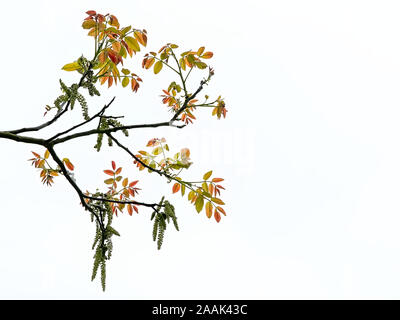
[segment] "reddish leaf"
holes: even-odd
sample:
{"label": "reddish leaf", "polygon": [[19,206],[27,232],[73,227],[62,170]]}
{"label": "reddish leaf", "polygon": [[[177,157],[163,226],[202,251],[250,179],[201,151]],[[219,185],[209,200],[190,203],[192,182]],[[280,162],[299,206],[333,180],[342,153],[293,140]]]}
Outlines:
{"label": "reddish leaf", "polygon": [[118,174],[122,171],[122,167],[120,167],[116,170],[116,174]]}
{"label": "reddish leaf", "polygon": [[135,186],[138,182],[138,180],[134,181],[129,184],[129,187],[131,187]]}
{"label": "reddish leaf", "polygon": [[173,186],[172,191],[174,193],[178,192],[180,189],[180,184],[179,183],[175,183]]}
{"label": "reddish leaf", "polygon": [[135,210],[138,215],[138,212],[139,214],[138,209],[134,204],[133,206],[134,211]]}
{"label": "reddish leaf", "polygon": [[96,15],[96,11],[92,10],[90,10],[86,12],[87,14],[91,16]]}
{"label": "reddish leaf", "polygon": [[213,178],[212,181],[213,182],[217,183],[218,182],[224,181],[224,179],[222,178]]}
{"label": "reddish leaf", "polygon": [[221,218],[221,216],[217,210],[215,209],[214,213],[214,217],[218,224],[220,222]]}
{"label": "reddish leaf", "polygon": [[114,161],[110,162],[112,163],[112,169],[115,170],[116,169],[116,165]]}
{"label": "reddish leaf", "polygon": [[108,174],[106,175],[114,176],[114,172],[110,170],[104,170],[104,173]]}

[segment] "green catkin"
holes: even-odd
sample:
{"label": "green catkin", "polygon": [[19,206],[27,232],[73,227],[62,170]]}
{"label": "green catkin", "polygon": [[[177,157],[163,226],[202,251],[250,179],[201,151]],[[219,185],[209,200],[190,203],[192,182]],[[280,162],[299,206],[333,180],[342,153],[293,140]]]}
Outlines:
{"label": "green catkin", "polygon": [[157,237],[158,228],[159,220],[159,216],[157,215],[154,222],[153,227],[153,234],[152,232],[153,237],[153,241],[156,241]]}
{"label": "green catkin", "polygon": [[87,120],[91,119],[90,118],[88,112],[88,106],[86,100],[82,94],[78,93],[77,92],[76,98],[81,106],[82,110],[82,114],[84,119]]}
{"label": "green catkin", "polygon": [[106,265],[105,260],[102,260],[101,263],[101,283],[103,291],[105,291],[106,285]]}

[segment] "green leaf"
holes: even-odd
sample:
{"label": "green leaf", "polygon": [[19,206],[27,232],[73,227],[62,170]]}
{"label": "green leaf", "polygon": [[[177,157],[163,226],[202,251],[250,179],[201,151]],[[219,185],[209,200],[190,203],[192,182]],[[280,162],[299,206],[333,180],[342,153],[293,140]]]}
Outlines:
{"label": "green leaf", "polygon": [[81,67],[77,61],[75,61],[75,62],[67,64],[62,67],[62,70],[69,71],[74,71],[80,69]]}
{"label": "green leaf", "polygon": [[158,74],[161,70],[163,66],[163,63],[161,61],[157,61],[154,65],[154,74]]}
{"label": "green leaf", "polygon": [[195,203],[196,210],[199,214],[203,208],[204,204],[204,200],[203,196],[199,195],[196,200]]}
{"label": "green leaf", "polygon": [[128,75],[130,72],[131,71],[125,68],[122,68],[121,71],[124,75]]}
{"label": "green leaf", "polygon": [[124,38],[126,39],[125,40],[127,44],[129,47],[130,48],[136,52],[140,51],[140,47],[136,39],[132,37],[128,36]]}
{"label": "green leaf", "polygon": [[207,180],[211,177],[212,173],[212,169],[211,171],[208,171],[208,172],[204,174],[203,179],[203,180]]}

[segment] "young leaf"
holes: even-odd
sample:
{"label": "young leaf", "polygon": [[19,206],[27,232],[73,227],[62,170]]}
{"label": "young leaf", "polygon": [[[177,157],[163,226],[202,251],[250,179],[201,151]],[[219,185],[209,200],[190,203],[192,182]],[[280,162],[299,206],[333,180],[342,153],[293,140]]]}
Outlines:
{"label": "young leaf", "polygon": [[215,210],[214,213],[214,217],[218,224],[220,222],[221,218],[221,216],[217,210]]}
{"label": "young leaf", "polygon": [[178,192],[180,189],[180,184],[179,183],[175,183],[173,186],[172,191],[174,193]]}
{"label": "young leaf", "polygon": [[203,208],[204,203],[204,199],[203,196],[199,195],[196,200],[195,204],[196,210],[199,214]]}
{"label": "young leaf", "polygon": [[161,61],[157,61],[154,66],[154,74],[158,74],[161,70],[163,66],[163,63]]}
{"label": "young leaf", "polygon": [[204,180],[208,180],[212,174],[212,170],[210,171],[208,171],[208,172],[204,174],[203,179]]}
{"label": "young leaf", "polygon": [[129,84],[129,78],[125,77],[124,77],[122,81],[122,86],[125,87]]}
{"label": "young leaf", "polygon": [[73,71],[77,70],[81,68],[78,62],[76,60],[75,62],[67,64],[62,67],[62,70],[69,71]]}
{"label": "young leaf", "polygon": [[212,214],[212,203],[208,201],[206,204],[206,216],[209,218],[211,218]]}
{"label": "young leaf", "polygon": [[221,200],[221,199],[213,197],[213,198],[210,199],[215,203],[222,205],[226,204]]}
{"label": "young leaf", "polygon": [[212,52],[205,52],[202,56],[201,54],[201,58],[205,59],[209,59],[212,58],[213,54]]}
{"label": "young leaf", "polygon": [[130,48],[136,52],[140,51],[140,47],[136,39],[132,37],[128,36],[124,38],[126,39],[125,40],[127,44],[129,47]]}

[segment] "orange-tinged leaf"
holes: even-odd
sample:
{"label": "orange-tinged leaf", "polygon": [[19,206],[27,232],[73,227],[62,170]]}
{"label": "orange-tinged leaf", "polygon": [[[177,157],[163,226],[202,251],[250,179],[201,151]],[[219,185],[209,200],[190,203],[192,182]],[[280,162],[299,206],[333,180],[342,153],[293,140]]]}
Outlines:
{"label": "orange-tinged leaf", "polygon": [[128,185],[128,178],[125,178],[122,183],[122,186],[125,187]]}
{"label": "orange-tinged leaf", "polygon": [[107,174],[107,175],[114,176],[114,172],[110,170],[104,170],[103,172]]}
{"label": "orange-tinged leaf", "polygon": [[213,197],[213,198],[210,199],[215,203],[222,205],[226,204],[221,200],[221,199]]}
{"label": "orange-tinged leaf", "polygon": [[179,183],[175,183],[173,186],[172,191],[174,193],[178,192],[180,189],[180,184]]}
{"label": "orange-tinged leaf", "polygon": [[201,54],[201,58],[205,59],[209,59],[213,57],[213,53],[211,52],[205,52],[202,56]]}
{"label": "orange-tinged leaf", "polygon": [[155,62],[155,58],[151,58],[147,59],[144,65],[145,69],[149,69],[154,63]]}
{"label": "orange-tinged leaf", "polygon": [[121,200],[122,198],[122,194],[127,198],[129,198],[130,195],[128,189],[124,189],[124,190],[121,195]]}
{"label": "orange-tinged leaf", "polygon": [[135,31],[134,33],[134,37],[136,38],[138,42],[144,46],[146,46],[146,43],[142,33],[138,32],[140,31]]}
{"label": "orange-tinged leaf", "polygon": [[121,48],[121,46],[120,42],[116,41],[112,43],[112,49],[117,52],[119,52]]}
{"label": "orange-tinged leaf", "polygon": [[206,204],[206,216],[209,218],[211,218],[212,214],[212,203],[208,201]]}
{"label": "orange-tinged leaf", "polygon": [[222,178],[213,178],[212,181],[213,182],[217,183],[218,182],[224,181],[224,179]]}
{"label": "orange-tinged leaf", "polygon": [[214,187],[213,184],[210,183],[209,186],[209,193],[212,195],[214,191]]}
{"label": "orange-tinged leaf", "polygon": [[113,78],[112,77],[108,77],[108,87],[111,87],[113,83]]}
{"label": "orange-tinged leaf", "polygon": [[218,206],[217,207],[216,209],[226,216],[226,212],[225,211],[222,207]]}
{"label": "orange-tinged leaf", "polygon": [[34,156],[38,158],[42,157],[38,154],[32,151],[31,151]]}
{"label": "orange-tinged leaf", "polygon": [[128,212],[130,216],[132,216],[133,210],[131,205],[129,204],[128,203],[127,208]]}
{"label": "orange-tinged leaf", "polygon": [[138,84],[136,80],[133,78],[131,80],[131,89],[134,91],[138,90],[136,88]]}
{"label": "orange-tinged leaf", "polygon": [[133,208],[137,214],[139,213],[138,210],[138,208],[134,205],[133,204]]}
{"label": "orange-tinged leaf", "polygon": [[214,217],[218,224],[220,222],[221,218],[221,216],[217,210],[215,210],[214,213]]}
{"label": "orange-tinged leaf", "polygon": [[122,167],[120,167],[116,170],[115,174],[117,174],[117,175],[121,173],[122,169]]}

